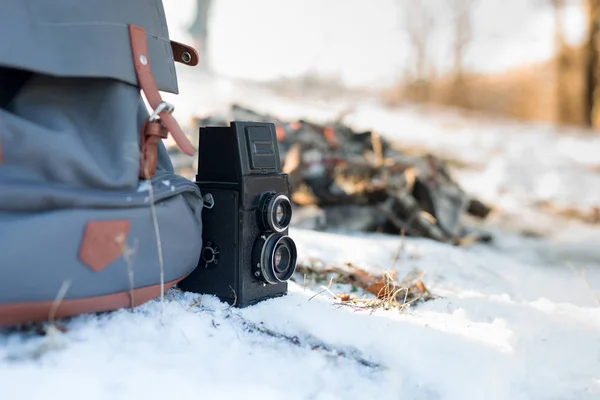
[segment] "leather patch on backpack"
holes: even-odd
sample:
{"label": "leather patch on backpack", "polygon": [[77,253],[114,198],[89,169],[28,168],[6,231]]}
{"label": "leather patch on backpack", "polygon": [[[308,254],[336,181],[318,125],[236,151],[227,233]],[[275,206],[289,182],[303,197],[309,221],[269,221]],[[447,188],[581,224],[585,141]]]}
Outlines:
{"label": "leather patch on backpack", "polygon": [[118,259],[122,254],[130,228],[130,220],[98,220],[88,222],[85,228],[79,253],[79,257],[82,262],[94,271],[98,272],[102,270],[107,266]]}

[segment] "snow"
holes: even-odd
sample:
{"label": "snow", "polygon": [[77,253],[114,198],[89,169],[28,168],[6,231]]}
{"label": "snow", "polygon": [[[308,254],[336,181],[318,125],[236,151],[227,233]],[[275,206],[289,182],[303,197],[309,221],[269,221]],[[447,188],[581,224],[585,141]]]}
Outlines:
{"label": "snow", "polygon": [[149,191],[152,185],[150,180],[142,180],[144,181],[140,181],[136,190],[139,194],[139,192],[144,192]]}
{"label": "snow", "polygon": [[[534,206],[541,199],[583,209],[600,204],[600,173],[593,171],[600,163],[600,136],[545,125],[467,116],[448,110],[407,107],[388,109],[371,99],[288,99],[254,86],[222,78],[212,81],[179,65],[181,94],[164,96],[176,106],[175,117],[186,122],[193,113],[222,109],[233,101],[286,118],[303,117],[324,121],[352,106],[344,121],[358,128],[374,129],[406,146],[423,147],[467,165],[452,171],[465,190],[497,206],[497,211],[483,227],[495,234],[493,244],[456,247],[424,239],[405,238],[405,250],[394,267],[400,276],[419,270],[428,289],[440,298],[402,311],[356,311],[340,305],[318,286],[297,277],[288,294],[242,310],[229,307],[215,298],[171,290],[162,305],[157,299],[137,308],[98,315],[83,315],[64,322],[65,333],[52,329],[46,337],[23,331],[0,332],[0,399],[165,399],[392,399],[600,399],[600,305],[596,297],[600,289],[600,227],[545,214]],[[295,227],[290,231],[303,261],[314,257],[336,265],[349,262],[373,272],[390,269],[401,239],[390,235],[312,231]],[[536,231],[540,236],[521,236],[521,230]],[[181,22],[190,15],[176,14]]]}

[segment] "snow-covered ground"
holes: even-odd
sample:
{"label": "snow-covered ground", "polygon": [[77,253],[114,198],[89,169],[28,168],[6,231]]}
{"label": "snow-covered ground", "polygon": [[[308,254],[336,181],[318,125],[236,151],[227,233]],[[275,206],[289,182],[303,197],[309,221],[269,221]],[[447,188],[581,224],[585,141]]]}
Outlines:
{"label": "snow-covered ground", "polygon": [[[157,300],[134,311],[121,311],[97,317],[82,316],[67,324],[68,333],[54,337],[28,338],[18,334],[0,337],[0,376],[2,399],[74,398],[148,398],[345,399],[593,399],[600,395],[599,356],[600,308],[594,304],[584,284],[568,272],[517,261],[509,255],[481,248],[464,250],[421,240],[409,240],[407,251],[417,251],[418,259],[402,262],[401,269],[416,267],[428,272],[431,289],[444,296],[403,314],[396,312],[354,313],[346,308],[337,308],[325,295],[309,300],[314,292],[294,284],[288,297],[272,300],[241,311],[232,309],[207,296],[195,307],[196,295],[176,293],[168,297],[163,312]],[[398,244],[397,238],[376,237],[349,237],[295,230],[293,234],[303,255],[316,255],[332,261],[350,260],[371,265],[388,265]],[[296,338],[298,344],[257,331],[257,327]],[[322,343],[346,356],[310,348]],[[38,359],[34,357],[42,345],[48,348]]]}
{"label": "snow-covered ground", "polygon": [[[532,206],[534,199],[549,199],[585,207],[599,202],[600,176],[592,167],[599,163],[600,141],[590,136],[555,132],[551,127],[467,118],[449,111],[425,111],[414,108],[387,110],[372,101],[353,102],[347,99],[326,103],[317,99],[286,99],[251,86],[224,81],[212,82],[181,69],[182,89],[180,96],[171,96],[180,119],[185,120],[196,110],[207,112],[235,101],[286,117],[301,116],[324,120],[351,106],[346,122],[375,129],[406,144],[423,146],[464,161],[469,167],[454,171],[465,188],[500,208],[486,227],[495,233],[495,243],[461,248],[415,238],[406,239],[406,248],[395,268],[400,276],[415,270],[424,272],[424,282],[439,298],[403,311],[356,312],[338,305],[327,292],[314,297],[320,287],[291,282],[289,295],[242,310],[230,308],[213,297],[171,291],[162,307],[157,299],[132,311],[123,310],[98,316],[81,316],[65,323],[68,331],[42,337],[22,332],[0,334],[0,399],[131,399],[136,398],[235,399],[600,399],[600,306],[593,289],[600,292],[600,228],[542,213]],[[399,237],[372,234],[345,235],[292,228],[291,233],[304,260],[314,257],[333,263],[350,262],[371,270],[388,270],[400,243]],[[522,237],[517,232],[525,226],[543,237]]]}

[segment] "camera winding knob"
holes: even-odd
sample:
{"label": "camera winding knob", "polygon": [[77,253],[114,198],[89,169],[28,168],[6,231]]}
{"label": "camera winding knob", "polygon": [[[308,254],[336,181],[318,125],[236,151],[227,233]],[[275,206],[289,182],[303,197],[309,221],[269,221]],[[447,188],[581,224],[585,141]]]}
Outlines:
{"label": "camera winding knob", "polygon": [[216,268],[220,260],[220,250],[219,246],[214,243],[210,241],[207,241],[205,246],[202,252],[202,259],[205,265],[205,268],[211,269],[212,268]]}

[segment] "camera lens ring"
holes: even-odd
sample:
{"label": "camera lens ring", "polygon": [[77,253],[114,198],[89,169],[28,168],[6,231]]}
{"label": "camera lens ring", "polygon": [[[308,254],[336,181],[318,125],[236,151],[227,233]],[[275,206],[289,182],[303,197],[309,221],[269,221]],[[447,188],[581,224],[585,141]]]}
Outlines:
{"label": "camera lens ring", "polygon": [[292,208],[290,200],[286,195],[272,192],[263,195],[263,199],[260,212],[261,216],[261,221],[262,228],[268,230],[279,233],[284,232],[290,225],[292,217]]}
{"label": "camera lens ring", "polygon": [[275,273],[283,273],[287,270],[287,266],[289,265],[291,257],[291,251],[286,244],[281,245],[280,243],[274,250],[273,262]]}
{"label": "camera lens ring", "polygon": [[[288,236],[284,236],[279,242],[273,252],[272,261],[273,259],[273,267],[276,278],[281,282],[285,282],[289,280],[295,272],[297,257],[297,251],[294,241]],[[282,248],[285,252],[281,260],[281,266],[276,262],[276,254]]]}
{"label": "camera lens ring", "polygon": [[[279,194],[273,198],[270,202],[270,211],[268,215],[270,219],[269,224],[274,231],[281,232],[285,231],[289,226],[291,222],[292,214],[292,210],[291,203],[288,197],[282,194]],[[281,208],[282,219],[280,220],[278,217],[278,210]]]}
{"label": "camera lens ring", "polygon": [[[267,237],[263,236],[255,242],[254,262],[257,267],[261,279],[267,283],[272,284],[282,283],[288,281],[295,272],[297,259],[297,251],[295,243],[289,236],[277,233],[273,233]],[[281,249],[283,250],[282,259],[276,263],[276,254]]]}

